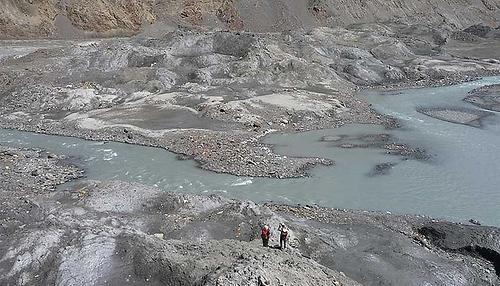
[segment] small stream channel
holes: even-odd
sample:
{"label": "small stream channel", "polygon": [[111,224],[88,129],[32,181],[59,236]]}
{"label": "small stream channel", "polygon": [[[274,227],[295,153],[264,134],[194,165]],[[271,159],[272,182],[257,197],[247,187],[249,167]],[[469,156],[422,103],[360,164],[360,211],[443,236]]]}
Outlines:
{"label": "small stream channel", "polygon": [[[380,112],[394,116],[400,120],[403,127],[396,130],[386,130],[380,126],[354,124],[335,129],[293,134],[277,134],[269,136],[265,141],[275,145],[275,152],[289,155],[326,157],[335,160],[335,167],[316,167],[309,178],[280,180],[263,178],[248,178],[210,172],[199,169],[193,161],[178,161],[175,155],[161,149],[110,142],[95,142],[71,138],[0,129],[0,145],[41,148],[68,155],[81,162],[86,171],[86,178],[98,180],[121,180],[138,182],[168,191],[224,195],[233,198],[290,203],[315,204],[331,207],[388,211],[398,213],[424,214],[459,221],[464,221],[473,218],[487,224],[500,226],[500,114],[496,113],[484,120],[482,128],[478,128],[439,120],[417,112],[417,108],[424,107],[478,108],[462,101],[469,91],[480,86],[500,82],[500,77],[492,77],[477,81],[449,87],[430,88],[388,92],[366,91],[361,94]],[[405,160],[400,156],[388,154],[379,142],[380,134],[394,140],[425,149],[431,158],[427,160]],[[348,148],[363,143],[364,148]]]}

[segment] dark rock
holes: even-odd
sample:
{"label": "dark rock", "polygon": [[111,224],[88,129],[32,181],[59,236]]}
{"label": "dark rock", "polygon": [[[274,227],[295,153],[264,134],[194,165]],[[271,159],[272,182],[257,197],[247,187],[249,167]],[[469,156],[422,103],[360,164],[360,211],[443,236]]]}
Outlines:
{"label": "dark rock", "polygon": [[419,228],[418,232],[423,235],[434,245],[446,251],[456,252],[484,259],[493,265],[498,276],[500,277],[500,246],[498,243],[498,237],[500,234],[500,230],[496,228],[479,226],[468,226],[445,222],[436,222],[434,223],[429,223]]}
{"label": "dark rock", "polygon": [[390,163],[385,163],[377,164],[373,169],[368,175],[371,176],[388,175],[390,171],[396,164],[397,163],[388,162]]}
{"label": "dark rock", "polygon": [[471,219],[468,221],[472,224],[480,226],[482,224],[478,221],[473,219]]}
{"label": "dark rock", "polygon": [[478,24],[469,27],[463,30],[464,32],[480,37],[486,37],[489,32],[493,30],[492,29],[491,27],[480,24]]}

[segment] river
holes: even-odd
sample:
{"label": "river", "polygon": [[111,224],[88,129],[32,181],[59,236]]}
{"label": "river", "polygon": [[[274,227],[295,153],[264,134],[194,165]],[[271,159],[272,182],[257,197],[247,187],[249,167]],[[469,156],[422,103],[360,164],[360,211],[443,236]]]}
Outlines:
{"label": "river", "polygon": [[[276,152],[292,156],[316,156],[334,159],[334,167],[315,167],[308,178],[282,180],[265,178],[249,178],[215,173],[199,169],[193,161],[178,161],[175,155],[161,149],[110,142],[93,142],[79,139],[7,130],[0,130],[0,144],[21,147],[37,147],[70,156],[86,169],[86,179],[135,181],[170,191],[209,194],[218,194],[239,199],[247,199],[259,202],[270,201],[294,204],[317,204],[329,207],[389,211],[395,213],[423,214],[456,221],[465,221],[472,218],[486,224],[500,226],[500,118],[497,113],[487,118],[481,128],[447,122],[416,112],[417,108],[426,107],[478,108],[462,101],[469,91],[480,86],[500,82],[500,77],[490,77],[478,81],[447,87],[428,88],[386,92],[366,91],[361,93],[378,111],[395,117],[401,121],[402,128],[391,130],[375,125],[350,124],[337,129],[291,134],[275,134],[266,138],[264,142],[273,144]],[[376,134],[387,134],[393,140],[425,149],[430,156],[428,160],[404,159],[400,156],[387,154],[386,150],[377,144],[371,144],[366,148],[344,148],[360,143],[374,143],[373,139]],[[383,163],[388,167],[375,172],[375,166]]]}

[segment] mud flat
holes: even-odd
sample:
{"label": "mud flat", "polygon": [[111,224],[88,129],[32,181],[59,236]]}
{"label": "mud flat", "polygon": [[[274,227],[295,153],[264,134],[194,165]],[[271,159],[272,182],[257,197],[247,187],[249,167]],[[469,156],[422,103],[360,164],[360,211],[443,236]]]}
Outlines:
{"label": "mud flat", "polygon": [[442,120],[454,123],[466,125],[473,127],[481,128],[483,126],[482,121],[485,118],[494,114],[489,112],[474,109],[460,108],[441,108],[437,107],[435,108],[420,108],[416,110],[423,114]]}
{"label": "mud flat", "polygon": [[[2,190],[0,220],[0,268],[2,285],[78,285],[84,284],[185,285],[303,285],[420,285],[424,282],[449,285],[496,285],[500,281],[497,275],[500,229],[492,227],[461,225],[419,216],[394,215],[383,213],[322,208],[315,206],[292,206],[276,204],[257,204],[247,201],[232,200],[216,196],[202,196],[165,192],[136,183],[88,181],[73,188],[51,192],[55,185],[79,176],[81,171],[65,162],[63,157],[39,151],[7,148],[1,148],[0,161]],[[260,247],[259,228],[264,221],[274,228],[281,222],[287,224],[291,230],[290,247],[285,251]],[[31,168],[44,168],[48,180],[35,180]],[[272,247],[279,242],[275,235],[271,242]]]}
{"label": "mud flat", "polygon": [[403,143],[398,143],[396,138],[392,134],[381,133],[379,134],[356,134],[350,135],[328,136],[323,136],[321,139],[322,142],[330,142],[329,146],[333,147],[349,149],[354,148],[377,148],[386,150],[388,154],[403,156],[405,160],[409,159],[426,160],[430,157],[425,150],[409,146]]}

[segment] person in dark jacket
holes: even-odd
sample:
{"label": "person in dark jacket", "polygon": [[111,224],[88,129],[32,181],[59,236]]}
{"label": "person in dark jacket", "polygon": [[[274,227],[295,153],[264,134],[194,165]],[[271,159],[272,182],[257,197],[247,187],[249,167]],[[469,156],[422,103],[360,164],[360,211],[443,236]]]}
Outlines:
{"label": "person in dark jacket", "polygon": [[281,222],[278,228],[278,231],[280,231],[280,249],[286,249],[287,247],[287,242],[289,234],[289,231],[287,227],[282,223]]}

